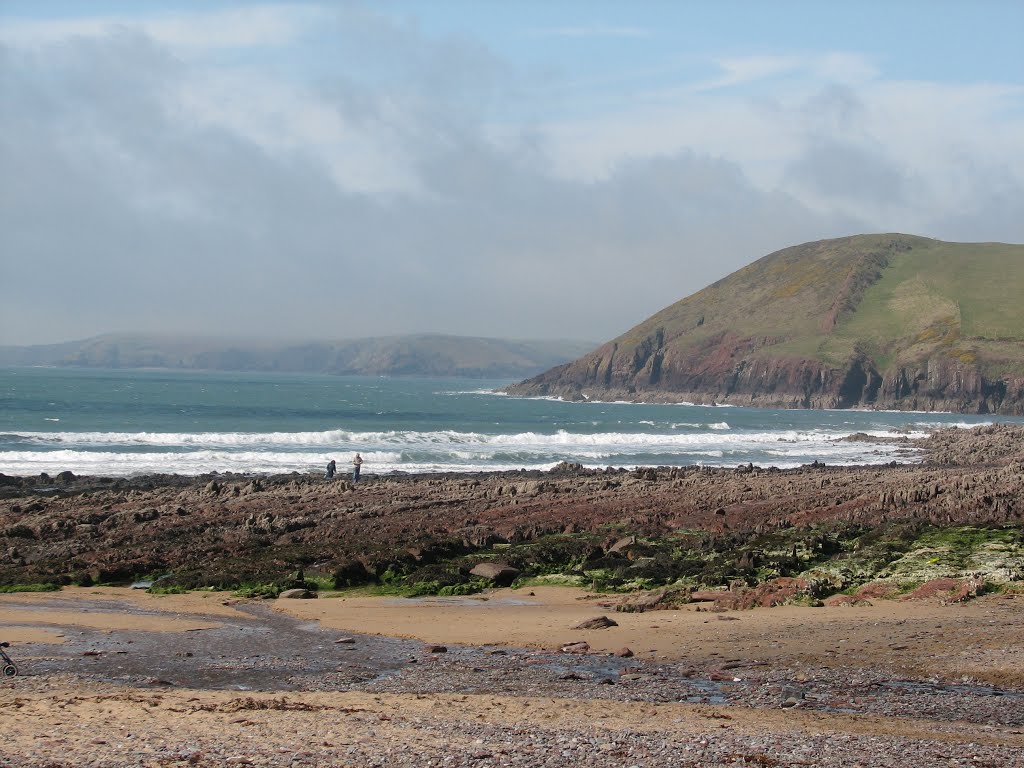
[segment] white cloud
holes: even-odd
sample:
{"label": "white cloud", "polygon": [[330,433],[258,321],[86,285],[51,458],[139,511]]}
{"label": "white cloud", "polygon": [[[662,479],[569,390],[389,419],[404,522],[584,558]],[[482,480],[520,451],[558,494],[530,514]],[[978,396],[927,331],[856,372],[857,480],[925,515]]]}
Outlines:
{"label": "white cloud", "polygon": [[63,19],[10,19],[0,26],[0,42],[21,47],[40,47],[77,38],[99,38],[108,36],[120,29],[139,31],[174,50],[239,48],[265,46],[282,46],[292,43],[306,30],[326,17],[324,9],[314,5],[263,5],[216,11],[196,11],[164,15],[87,17]]}
{"label": "white cloud", "polygon": [[413,166],[392,126],[402,121],[400,110],[386,99],[374,101],[371,114],[362,114],[356,119],[349,118],[339,104],[326,100],[323,95],[286,82],[269,80],[255,72],[235,70],[197,73],[176,83],[168,104],[169,109],[180,113],[180,119],[199,128],[216,128],[250,142],[277,156],[301,156],[328,169],[340,188],[350,191],[369,194],[416,193],[422,192]]}
{"label": "white cloud", "polygon": [[746,85],[782,77],[799,78],[818,82],[861,83],[875,78],[879,71],[864,57],[854,54],[837,52],[823,55],[769,55],[723,58],[713,61],[721,71],[721,75],[693,86],[694,91],[712,90]]}
{"label": "white cloud", "polygon": [[803,61],[797,57],[768,56],[721,59],[715,62],[721,71],[720,75],[708,81],[695,85],[694,90],[710,90],[746,84],[785,74],[793,73],[802,67]]}
{"label": "white cloud", "polygon": [[[0,308],[1,343],[22,341],[15,328],[43,342],[119,329],[349,336],[427,330],[488,335],[611,338],[661,308],[771,250],[807,240],[866,231],[906,231],[952,239],[1024,239],[1024,93],[1019,86],[893,82],[853,54],[725,58],[715,83],[684,82],[601,101],[586,119],[513,120],[513,109],[490,110],[530,93],[512,66],[467,40],[430,40],[418,27],[359,10],[320,20],[330,31],[329,51],[344,50],[313,83],[259,67],[258,45],[303,41],[318,8],[285,5],[149,20],[118,27],[116,21],[3,29],[0,56],[4,109],[0,110],[0,167],[19,184],[0,185],[0,227],[5,285],[32,285],[41,269],[62,277],[45,293],[14,290]],[[180,52],[236,47],[253,46],[253,57],[181,56]]]}
{"label": "white cloud", "polygon": [[[1001,178],[1000,187],[1024,185],[1024,89],[1015,85],[890,82],[848,62],[839,68],[854,73],[845,84],[824,76],[835,69],[827,56],[810,62],[795,58],[746,59],[731,67],[730,82],[751,86],[735,94],[724,87],[716,90],[678,88],[657,92],[605,118],[555,122],[545,127],[553,168],[563,179],[608,180],[622,163],[692,151],[733,161],[760,190],[788,193],[811,210],[855,218],[871,228],[933,234],[937,222],[957,220],[956,230],[943,226],[945,237],[982,239],[988,218],[980,206],[979,184],[986,177]],[[1024,203],[1014,239],[1024,241]],[[762,78],[783,77],[770,88],[757,87]],[[964,212],[975,210],[977,224],[969,227]]]}

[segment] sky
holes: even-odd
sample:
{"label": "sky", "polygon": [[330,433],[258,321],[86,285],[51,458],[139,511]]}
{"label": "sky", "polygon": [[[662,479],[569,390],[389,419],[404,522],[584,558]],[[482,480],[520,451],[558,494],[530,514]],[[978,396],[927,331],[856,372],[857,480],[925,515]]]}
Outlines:
{"label": "sky", "polygon": [[288,339],[336,339],[423,332],[526,339],[610,340],[663,308],[770,252],[802,242],[869,232],[898,232],[963,242],[1024,242],[1024,3],[1018,0],[825,2],[709,0],[381,0],[374,2],[0,1],[0,344],[44,344],[122,331]]}

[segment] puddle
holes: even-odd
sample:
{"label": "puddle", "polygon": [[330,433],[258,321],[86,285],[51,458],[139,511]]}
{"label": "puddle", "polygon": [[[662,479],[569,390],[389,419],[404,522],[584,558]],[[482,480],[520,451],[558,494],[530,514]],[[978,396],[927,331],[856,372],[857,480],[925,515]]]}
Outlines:
{"label": "puddle", "polygon": [[691,686],[697,689],[700,693],[687,696],[680,701],[688,703],[700,703],[716,705],[725,705],[731,702],[721,683],[707,679],[690,679],[688,681]]}

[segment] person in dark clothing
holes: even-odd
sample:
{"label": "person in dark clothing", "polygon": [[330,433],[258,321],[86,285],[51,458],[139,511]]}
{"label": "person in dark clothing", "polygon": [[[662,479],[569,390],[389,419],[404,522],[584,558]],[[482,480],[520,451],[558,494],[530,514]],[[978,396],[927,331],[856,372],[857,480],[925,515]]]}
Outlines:
{"label": "person in dark clothing", "polygon": [[327,465],[325,475],[325,479],[329,480],[333,478],[333,477],[336,472],[336,464],[335,460],[331,459]]}

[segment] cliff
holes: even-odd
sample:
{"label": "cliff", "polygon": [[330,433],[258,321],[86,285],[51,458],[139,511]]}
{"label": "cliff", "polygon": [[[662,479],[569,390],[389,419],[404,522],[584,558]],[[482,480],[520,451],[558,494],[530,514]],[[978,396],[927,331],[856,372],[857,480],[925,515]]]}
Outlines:
{"label": "cliff", "polygon": [[866,235],[809,243],[773,253],[663,310],[621,336],[582,357],[509,388],[510,394],[578,399],[709,403],[794,408],[838,408],[861,407],[1024,415],[1024,255],[1024,245],[947,243],[920,237],[888,234]]}

